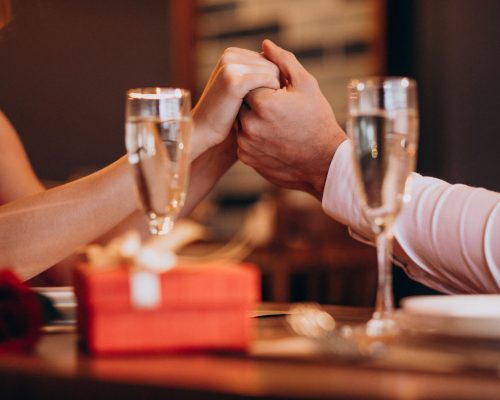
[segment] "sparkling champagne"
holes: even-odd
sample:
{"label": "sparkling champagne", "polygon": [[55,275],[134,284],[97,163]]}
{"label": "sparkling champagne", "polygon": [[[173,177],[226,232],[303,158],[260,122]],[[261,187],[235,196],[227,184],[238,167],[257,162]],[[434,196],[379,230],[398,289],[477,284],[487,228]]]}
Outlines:
{"label": "sparkling champagne", "polygon": [[155,117],[129,117],[126,122],[126,144],[129,156],[129,162],[134,168],[138,197],[142,208],[149,221],[151,233],[165,233],[169,231],[184,204],[189,173],[189,142],[191,126],[191,119],[187,117],[165,121]]}
{"label": "sparkling champagne", "polygon": [[416,150],[416,141],[418,126],[418,118],[415,112],[408,111],[390,116],[386,113],[382,112],[371,114],[351,115],[348,122],[354,143],[354,169],[359,181],[361,198],[368,218],[377,226],[391,224],[400,211],[405,196],[408,176],[414,169]]}

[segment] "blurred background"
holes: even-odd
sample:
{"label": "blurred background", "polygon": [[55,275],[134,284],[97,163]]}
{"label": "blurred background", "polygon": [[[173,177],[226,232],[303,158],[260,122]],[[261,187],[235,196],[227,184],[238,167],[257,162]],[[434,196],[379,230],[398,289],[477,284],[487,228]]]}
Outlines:
{"label": "blurred background", "polygon": [[[500,107],[500,86],[498,76],[500,69],[500,2],[496,0],[252,0],[91,0],[70,2],[63,0],[13,0],[14,20],[0,36],[0,107],[16,126],[38,176],[48,182],[63,182],[96,170],[124,154],[124,94],[127,88],[147,86],[180,86],[192,90],[196,101],[216,61],[226,47],[235,46],[259,50],[262,39],[269,38],[293,52],[318,81],[341,123],[345,120],[346,102],[345,86],[350,77],[381,74],[411,76],[418,80],[421,112],[421,137],[417,170],[422,173],[458,182],[500,190],[498,111]],[[251,170],[238,164],[223,179],[212,194],[195,212],[194,218],[210,227],[211,239],[190,249],[194,253],[243,239],[244,249],[228,246],[245,259],[257,263],[263,270],[263,296],[266,301],[318,301],[325,303],[368,305],[374,301],[376,271],[375,250],[352,240],[343,227],[328,219],[317,201],[302,193],[280,190],[266,183]],[[396,268],[395,289],[397,298],[430,290],[408,279]]]}

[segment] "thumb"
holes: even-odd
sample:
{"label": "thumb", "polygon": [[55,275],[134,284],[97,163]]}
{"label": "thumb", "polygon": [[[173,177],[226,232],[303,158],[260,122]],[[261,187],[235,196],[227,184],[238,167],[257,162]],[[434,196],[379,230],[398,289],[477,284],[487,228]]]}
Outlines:
{"label": "thumb", "polygon": [[293,87],[300,84],[307,72],[297,59],[294,54],[278,46],[270,40],[267,39],[262,42],[262,48],[264,56],[270,61],[277,65],[281,73]]}

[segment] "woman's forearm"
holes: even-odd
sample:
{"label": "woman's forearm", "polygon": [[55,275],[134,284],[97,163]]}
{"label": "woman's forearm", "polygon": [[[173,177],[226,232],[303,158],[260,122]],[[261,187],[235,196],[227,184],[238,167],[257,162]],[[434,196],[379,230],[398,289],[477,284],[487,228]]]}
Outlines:
{"label": "woman's forearm", "polygon": [[192,163],[191,167],[190,180],[186,199],[186,203],[181,213],[181,217],[189,215],[196,206],[210,191],[213,188],[220,178],[237,160],[236,151],[236,145],[234,136],[230,135],[225,141],[209,149],[195,159]]}
{"label": "woman's forearm", "polygon": [[25,279],[36,275],[70,254],[78,248],[103,234],[133,212],[136,207],[132,176],[126,158],[124,157],[109,166],[89,176],[56,188],[17,200],[0,207],[0,265],[14,268]]}

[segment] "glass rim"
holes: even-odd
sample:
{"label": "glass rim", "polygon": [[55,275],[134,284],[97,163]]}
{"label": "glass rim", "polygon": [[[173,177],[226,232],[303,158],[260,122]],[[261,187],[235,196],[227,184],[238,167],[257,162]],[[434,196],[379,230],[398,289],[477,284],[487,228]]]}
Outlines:
{"label": "glass rim", "polygon": [[365,88],[369,88],[378,87],[386,84],[392,86],[394,83],[404,88],[416,87],[417,85],[416,80],[412,78],[404,76],[365,76],[367,77],[354,78],[350,79],[348,83],[348,89],[354,89],[359,91]]}
{"label": "glass rim", "polygon": [[181,88],[167,87],[144,87],[142,88],[131,88],[126,91],[127,98],[131,99],[146,100],[176,99],[179,99],[190,96],[190,91],[186,89]]}

